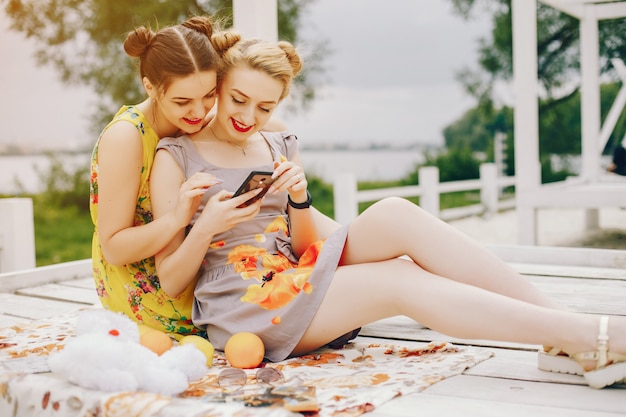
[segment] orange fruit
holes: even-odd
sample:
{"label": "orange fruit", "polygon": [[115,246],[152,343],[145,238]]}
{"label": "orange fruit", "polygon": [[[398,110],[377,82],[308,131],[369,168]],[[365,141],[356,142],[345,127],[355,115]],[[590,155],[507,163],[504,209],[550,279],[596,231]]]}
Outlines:
{"label": "orange fruit", "polygon": [[161,331],[154,329],[149,328],[140,329],[140,344],[146,347],[154,352],[158,355],[162,354],[166,351],[173,347],[173,340],[165,333]]}
{"label": "orange fruit", "polygon": [[240,332],[231,336],[227,342],[224,349],[224,353],[230,365],[236,368],[248,369],[257,367],[263,360],[265,352],[264,344],[258,336],[249,332]]}

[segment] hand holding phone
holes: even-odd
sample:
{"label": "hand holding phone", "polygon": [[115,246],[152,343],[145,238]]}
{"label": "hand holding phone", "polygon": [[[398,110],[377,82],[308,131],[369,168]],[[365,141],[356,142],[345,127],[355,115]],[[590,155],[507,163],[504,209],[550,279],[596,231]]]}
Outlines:
{"label": "hand holding phone", "polygon": [[252,171],[237,190],[233,196],[235,197],[258,188],[262,188],[262,191],[238,207],[248,206],[261,199],[266,194],[274,180],[272,178],[272,172],[266,171]]}

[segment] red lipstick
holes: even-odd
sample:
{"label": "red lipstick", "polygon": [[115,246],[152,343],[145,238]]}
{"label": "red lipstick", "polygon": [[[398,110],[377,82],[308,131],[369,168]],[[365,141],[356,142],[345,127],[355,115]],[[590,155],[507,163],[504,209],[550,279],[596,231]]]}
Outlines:
{"label": "red lipstick", "polygon": [[253,128],[253,126],[245,127],[245,128],[240,126],[243,126],[234,119],[231,119],[231,122],[235,130],[242,133],[245,133],[249,131]]}

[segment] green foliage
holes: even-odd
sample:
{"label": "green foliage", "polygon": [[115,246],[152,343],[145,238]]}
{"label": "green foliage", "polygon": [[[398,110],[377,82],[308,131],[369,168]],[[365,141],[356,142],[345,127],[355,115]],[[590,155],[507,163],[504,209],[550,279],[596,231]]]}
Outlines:
{"label": "green foliage", "polygon": [[[538,1],[537,8],[537,31],[538,77],[549,98],[564,96],[563,87],[572,85],[574,73],[579,72],[579,21],[570,16]],[[512,45],[511,0],[451,0],[454,12],[467,19],[473,18],[472,12],[480,5],[486,6],[487,12],[491,14],[492,28],[490,35],[480,40],[478,70],[465,69],[461,74],[464,79],[486,84],[479,88],[475,83],[467,83],[468,91],[480,100],[480,93],[486,93],[492,100],[493,84],[498,80],[509,81],[512,77]],[[611,66],[608,58],[626,56],[626,19],[614,19],[599,21],[599,41],[602,67],[601,73],[611,75]],[[579,85],[573,85],[564,94],[578,89]]]}
{"label": "green foliage", "polygon": [[547,156],[544,156],[540,158],[541,167],[542,183],[549,183],[553,182],[562,181],[566,179],[567,177],[572,175],[572,171],[566,167],[562,169],[555,171],[552,165],[552,159]]}
{"label": "green foliage", "polygon": [[489,125],[493,123],[491,119],[480,107],[476,107],[467,111],[457,120],[445,128],[443,132],[446,148],[466,148],[483,152],[488,149],[493,139],[494,132],[489,129]]}
{"label": "green foliage", "polygon": [[415,167],[401,183],[404,185],[412,185],[419,184],[419,169],[424,166],[437,166],[439,169],[439,180],[442,182],[454,181],[479,178],[479,167],[482,162],[475,155],[469,147],[447,148],[433,153],[429,152],[425,152],[425,161],[421,164],[416,165]]}
{"label": "green foliage", "polygon": [[[121,0],[0,0],[11,22],[10,28],[23,34],[34,41],[37,61],[41,65],[50,65],[58,71],[61,80],[69,84],[82,84],[90,87],[99,98],[98,108],[93,111],[94,133],[98,132],[112,116],[121,104],[139,103],[145,99],[145,93],[139,79],[135,61],[124,53],[122,45],[127,33],[137,26],[146,25],[155,29],[179,22],[193,15],[212,14],[222,20],[224,28],[232,26],[232,2],[228,0],[188,0],[166,1],[136,0],[131,3]],[[300,17],[311,0],[278,0],[279,38],[297,42]],[[304,74],[297,79],[297,84],[293,91],[294,97],[304,104],[314,97],[313,86],[306,80],[308,75]],[[323,59],[323,55],[316,58],[316,66],[308,69],[306,74],[322,70],[319,61]],[[323,40],[318,40],[319,44],[323,45]]]}
{"label": "green foliage", "polygon": [[[447,147],[470,146],[471,150],[485,152],[491,158],[495,129],[507,133],[507,151],[506,160],[508,174],[513,174],[514,146],[512,112],[508,108],[496,109],[494,103],[498,101],[494,89],[495,82],[512,80],[512,45],[511,0],[450,0],[456,13],[470,20],[479,3],[484,5],[492,20],[492,29],[490,35],[480,40],[478,69],[463,68],[456,76],[468,93],[477,99],[478,105],[444,130]],[[579,75],[580,57],[579,21],[538,1],[537,24],[538,78],[545,95],[539,102],[540,155],[543,160],[548,154],[579,154],[581,150],[580,93],[580,79]],[[626,19],[600,20],[599,25],[601,75],[605,79],[614,80],[601,87],[601,116],[605,117],[620,86],[609,58],[626,56]],[[610,141],[612,145],[619,142],[624,134],[626,116],[623,112]],[[604,152],[611,152],[610,144]]]}
{"label": "green foliage", "polygon": [[52,152],[46,152],[49,159],[49,166],[46,171],[34,166],[40,183],[44,186],[44,190],[35,197],[35,204],[44,207],[54,207],[63,208],[74,207],[78,212],[89,213],[89,166],[81,166],[72,171],[67,169],[60,155]]}
{"label": "green foliage", "polygon": [[307,176],[308,188],[313,200],[315,208],[333,219],[334,215],[334,202],[333,189],[332,185],[323,182],[319,177]]}

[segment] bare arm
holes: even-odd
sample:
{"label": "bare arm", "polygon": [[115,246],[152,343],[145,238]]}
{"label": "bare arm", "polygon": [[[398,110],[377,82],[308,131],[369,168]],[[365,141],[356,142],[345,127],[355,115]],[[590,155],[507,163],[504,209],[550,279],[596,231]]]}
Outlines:
{"label": "bare arm", "polygon": [[122,265],[139,261],[153,256],[167,245],[176,233],[186,226],[200,201],[202,193],[201,187],[207,184],[197,180],[190,181],[185,192],[175,194],[179,198],[174,200],[176,208],[156,221],[141,225],[135,225],[135,215],[142,167],[143,149],[140,136],[135,127],[125,122],[119,122],[109,127],[100,140],[98,152],[99,171],[98,176],[99,197],[98,226],[102,248],[105,258],[114,265]]}
{"label": "bare arm", "polygon": [[105,258],[114,265],[122,265],[139,261],[152,256],[166,245],[181,225],[174,222],[169,218],[139,226],[134,226],[134,221],[141,176],[143,150],[141,138],[135,127],[125,122],[118,122],[109,127],[100,140],[98,152],[99,169],[98,176],[98,226],[102,248]]}
{"label": "bare arm", "polygon": [[[208,250],[214,235],[230,229],[238,223],[252,219],[258,214],[261,204],[261,200],[248,207],[236,208],[261,190],[254,190],[235,198],[230,199],[231,193],[222,191],[211,197],[208,201],[194,225],[186,236],[184,229],[179,230],[166,247],[156,255],[156,263],[157,271],[162,288],[169,296],[174,297],[183,292],[190,284],[194,283],[205,255]],[[176,195],[184,180],[184,175],[179,166],[169,152],[162,150],[157,153],[151,177],[151,191],[154,215],[157,220],[171,212],[174,204],[172,196]],[[202,175],[210,176],[210,174],[198,173]]]}
{"label": "bare arm", "polygon": [[[305,209],[298,209],[288,206],[288,212],[290,224],[290,230],[292,249],[297,256],[301,256],[304,251],[314,242],[329,235],[332,227],[328,222],[321,219],[323,215],[312,207]],[[276,168],[274,174],[277,178],[271,187],[278,191],[287,191],[291,200],[298,203],[303,202],[307,199],[307,182],[304,173],[300,156],[297,152],[292,158],[292,160],[283,162]]]}

